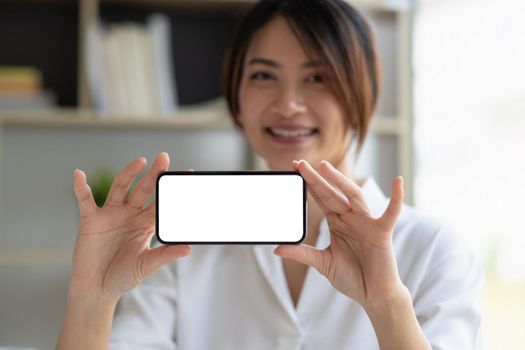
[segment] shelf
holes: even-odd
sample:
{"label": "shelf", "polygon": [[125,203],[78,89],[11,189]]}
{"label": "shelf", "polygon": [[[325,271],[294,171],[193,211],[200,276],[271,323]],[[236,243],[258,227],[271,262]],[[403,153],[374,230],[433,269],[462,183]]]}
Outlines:
{"label": "shelf", "polygon": [[254,0],[100,0],[100,4],[123,5],[130,6],[128,5],[142,6],[150,8],[154,8],[154,7],[166,9],[189,9],[198,11],[221,10],[227,10],[247,7],[254,3]]}
{"label": "shelf", "polygon": [[53,264],[62,263],[71,264],[72,255],[72,251],[58,251],[0,251],[0,266],[11,265],[21,265],[27,264],[31,265],[36,264],[40,265],[45,264]]}
{"label": "shelf", "polygon": [[[234,127],[232,122],[225,108],[208,109],[202,108],[187,107],[181,109],[179,113],[171,117],[158,117],[140,120],[114,116],[100,117],[91,112],[72,109],[59,109],[50,111],[0,112],[0,122],[5,126],[48,127],[80,127],[103,128],[146,129],[185,129],[189,128],[206,129],[229,129]],[[386,116],[374,116],[370,126],[371,132],[382,135],[400,135],[405,131],[396,117]]]}
{"label": "shelf", "polygon": [[[255,3],[258,0],[101,0],[101,4],[132,4],[150,6],[177,7],[196,8],[194,9],[205,8],[218,8],[231,6],[248,5]],[[410,7],[410,0],[345,0],[349,3],[359,8],[375,10],[391,11],[404,10]]]}
{"label": "shelf", "polygon": [[88,110],[68,109],[61,109],[42,111],[0,111],[0,122],[5,126],[51,127],[76,127],[109,128],[154,129],[184,129],[188,128],[207,129],[225,129],[232,128],[233,124],[229,117],[225,104],[222,100],[215,100],[215,101],[204,103],[195,106],[181,107],[177,113],[172,115],[160,116],[152,116],[148,118],[134,119],[121,115],[108,115],[100,116],[93,112]]}
{"label": "shelf", "polygon": [[143,129],[185,129],[189,128],[206,129],[225,129],[232,128],[232,122],[225,118],[206,117],[200,116],[196,118],[180,115],[170,119],[157,117],[148,119],[130,119],[112,116],[107,118],[99,117],[94,114],[86,112],[85,113],[72,110],[63,110],[59,111],[39,112],[20,112],[0,113],[0,121],[5,126],[50,127],[75,127],[108,128]]}
{"label": "shelf", "polygon": [[405,10],[410,8],[411,4],[410,0],[347,0],[345,1],[359,8],[371,9],[371,10],[394,11]]}
{"label": "shelf", "polygon": [[58,5],[77,6],[77,2],[76,1],[66,0],[2,0],[2,5]]}

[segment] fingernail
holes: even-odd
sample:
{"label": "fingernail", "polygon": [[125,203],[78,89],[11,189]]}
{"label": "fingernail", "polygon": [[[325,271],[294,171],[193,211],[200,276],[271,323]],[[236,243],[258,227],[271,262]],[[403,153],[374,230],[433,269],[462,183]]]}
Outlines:
{"label": "fingernail", "polygon": [[322,159],[321,164],[323,164],[328,167],[333,168],[333,166],[328,161],[324,160],[323,161]]}
{"label": "fingernail", "polygon": [[296,160],[293,160],[292,163],[294,164],[298,164],[300,163]]}

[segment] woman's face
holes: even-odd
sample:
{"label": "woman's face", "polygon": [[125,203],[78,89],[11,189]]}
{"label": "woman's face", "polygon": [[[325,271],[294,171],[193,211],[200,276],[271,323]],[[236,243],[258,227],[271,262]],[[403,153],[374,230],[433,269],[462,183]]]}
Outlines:
{"label": "woman's face", "polygon": [[351,134],[345,126],[343,111],[335,96],[329,89],[325,81],[330,78],[328,68],[320,61],[309,59],[283,16],[276,16],[255,34],[249,47],[245,60],[239,95],[240,113],[237,117],[242,126],[248,140],[257,153],[265,159],[272,170],[291,170],[293,159],[305,159],[317,168],[321,160],[326,160],[338,166],[345,157]]}

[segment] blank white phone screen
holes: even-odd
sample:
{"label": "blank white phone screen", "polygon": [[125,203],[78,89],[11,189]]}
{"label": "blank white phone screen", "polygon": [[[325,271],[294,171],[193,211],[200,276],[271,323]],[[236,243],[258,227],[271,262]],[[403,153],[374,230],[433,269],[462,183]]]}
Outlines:
{"label": "blank white phone screen", "polygon": [[297,173],[257,174],[242,173],[216,174],[191,172],[182,174],[167,173],[160,176],[157,185],[157,236],[161,242],[168,243],[186,242],[197,243],[294,243],[299,242],[304,238],[306,230],[306,189],[303,178]]}

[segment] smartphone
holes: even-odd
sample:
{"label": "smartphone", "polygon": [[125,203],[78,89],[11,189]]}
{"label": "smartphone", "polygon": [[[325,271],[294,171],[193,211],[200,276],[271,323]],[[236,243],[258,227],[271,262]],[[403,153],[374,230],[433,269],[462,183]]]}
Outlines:
{"label": "smartphone", "polygon": [[156,218],[156,234],[159,241],[166,244],[173,243],[196,244],[289,244],[302,242],[306,235],[306,214],[307,202],[306,183],[298,172],[284,171],[175,171],[162,173],[157,179],[156,188],[157,213]]}

